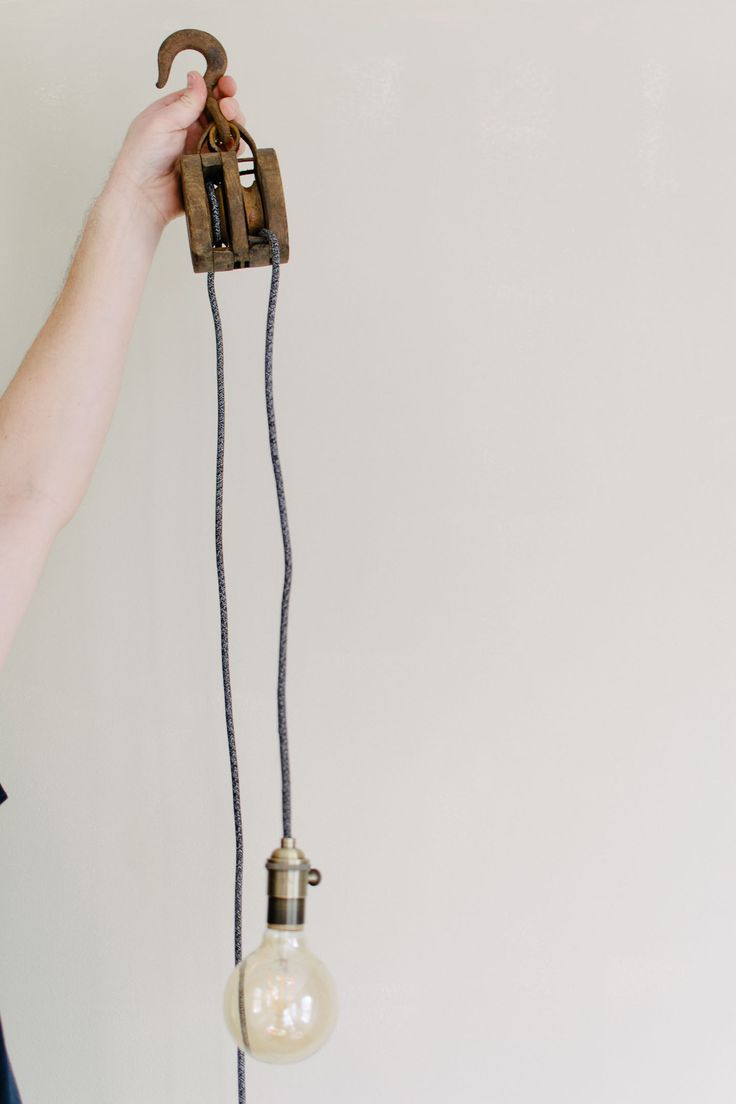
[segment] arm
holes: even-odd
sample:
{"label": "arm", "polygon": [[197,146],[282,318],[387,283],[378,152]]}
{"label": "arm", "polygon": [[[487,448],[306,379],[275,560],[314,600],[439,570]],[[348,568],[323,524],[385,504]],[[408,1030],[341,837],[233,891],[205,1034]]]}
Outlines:
{"label": "arm", "polygon": [[[133,121],[104,188],[91,209],[61,293],[0,402],[0,661],[2,665],[42,570],[55,536],[74,514],[88,486],[108,429],[119,390],[131,333],[153,256],[165,225],[182,213],[176,161],[184,152],[195,148],[206,123],[203,113],[207,90],[201,74],[193,73],[186,91],[173,93],[154,102]],[[223,76],[216,91],[224,116],[241,121],[234,79]]]}

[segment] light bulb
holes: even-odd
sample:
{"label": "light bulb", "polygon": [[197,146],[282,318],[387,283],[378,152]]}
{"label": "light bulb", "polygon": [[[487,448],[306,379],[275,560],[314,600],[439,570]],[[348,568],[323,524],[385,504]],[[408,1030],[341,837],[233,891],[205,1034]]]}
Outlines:
{"label": "light bulb", "polygon": [[309,863],[292,838],[285,838],[266,864],[269,871],[268,926],[260,946],[237,965],[226,985],[224,1003],[226,1024],[238,1046],[259,1060],[278,1063],[296,1062],[310,1056],[326,1042],[336,1022],[337,1002],[334,984],[326,967],[307,947],[303,931],[307,883],[319,884],[319,871],[310,870]]}
{"label": "light bulb", "polygon": [[336,1017],[336,995],[331,977],[325,966],[306,946],[303,933],[295,931],[283,931],[267,928],[261,945],[235,968],[227,984],[225,995],[225,1014],[228,1027],[238,1046],[259,1060],[282,1063],[299,1061],[311,1055],[322,1046],[332,1032]]}

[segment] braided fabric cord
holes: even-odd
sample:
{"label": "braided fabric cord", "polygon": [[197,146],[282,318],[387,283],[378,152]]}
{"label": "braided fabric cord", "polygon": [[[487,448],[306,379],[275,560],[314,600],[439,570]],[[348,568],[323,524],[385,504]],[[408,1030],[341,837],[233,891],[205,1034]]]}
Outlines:
{"label": "braided fabric cord", "polygon": [[[234,946],[234,959],[236,966],[242,959],[242,917],[244,853],[242,817],[237,749],[235,737],[230,674],[228,616],[223,544],[223,501],[224,479],[225,421],[224,351],[221,321],[216,297],[214,273],[207,273],[207,289],[214,324],[216,348],[217,406],[218,413],[217,426],[215,516],[215,541],[221,633],[221,660],[227,737],[232,789],[235,836]],[[207,189],[211,209],[214,240],[219,245],[222,239],[219,212],[214,185],[208,182]],[[245,1054],[238,1048],[237,1066],[238,1103],[246,1104]]]}
{"label": "braided fabric cord", "polygon": [[[221,659],[227,736],[231,776],[235,837],[234,954],[236,966],[242,959],[243,923],[243,878],[244,856],[242,816],[237,751],[235,736],[230,673],[227,600],[223,545],[223,513],[225,421],[224,353],[222,327],[216,295],[214,273],[207,273],[207,286],[215,333],[218,420],[217,429],[215,515],[215,540],[221,635]],[[283,837],[291,837],[291,795],[289,753],[286,711],[286,676],[288,621],[292,574],[292,555],[284,486],[278,446],[273,394],[273,354],[275,319],[280,273],[280,251],[276,234],[264,229],[260,235],[269,241],[272,258],[272,273],[268,305],[265,350],[265,394],[270,453],[276,488],[284,557],[284,574],[281,607],[277,686],[277,709],[281,772]],[[216,189],[212,182],[206,184],[211,213],[214,245],[222,245],[222,227]],[[246,1104],[245,1054],[238,1048],[237,1061],[238,1103]],[[240,970],[239,994],[241,1027],[246,1038],[244,999],[244,971]]]}
{"label": "braided fabric cord", "polygon": [[292,837],[290,767],[287,723],[286,700],[287,645],[289,606],[292,578],[292,553],[284,485],[278,446],[273,393],[273,354],[275,319],[280,273],[280,253],[278,239],[272,231],[263,229],[260,236],[269,239],[272,256],[272,274],[268,306],[265,351],[265,394],[270,451],[276,489],[282,537],[284,561],[284,570],[280,625],[277,690],[278,727],[281,765],[283,837]]}

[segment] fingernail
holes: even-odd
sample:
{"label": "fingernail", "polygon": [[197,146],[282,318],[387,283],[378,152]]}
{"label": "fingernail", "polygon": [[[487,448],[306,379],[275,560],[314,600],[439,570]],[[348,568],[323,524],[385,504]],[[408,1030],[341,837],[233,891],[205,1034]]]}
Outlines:
{"label": "fingernail", "polygon": [[194,85],[195,73],[191,70],[187,75],[187,84],[190,89]]}

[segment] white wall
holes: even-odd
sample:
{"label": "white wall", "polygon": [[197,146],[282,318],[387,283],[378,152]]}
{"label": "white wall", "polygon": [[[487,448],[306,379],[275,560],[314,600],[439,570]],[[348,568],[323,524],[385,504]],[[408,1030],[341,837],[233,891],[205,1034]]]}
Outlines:
{"label": "white wall", "polygon": [[[736,12],[729,2],[400,0],[197,4],[151,0],[115,5],[8,0],[3,5],[2,376],[9,379],[55,296],[84,215],[134,114],[154,97],[156,48],[178,26],[204,26],[225,43],[253,134],[281,157],[293,240],[278,317],[276,393],[296,561],[289,662],[296,836],[326,877],[309,902],[309,939],[334,971],[343,1002],[338,1030],[324,1051],[300,1067],[249,1066],[252,1104],[484,1100],[513,1104],[726,1104],[736,1092],[734,1033],[736,605],[736,68]],[[116,420],[87,502],[58,542],[2,680],[2,877],[0,1007],[25,1104],[165,1104],[235,1100],[234,1052],[221,1021],[221,990],[230,967],[232,830],[220,677],[212,523],[215,404],[213,341],[204,278],[192,275],[183,221],[168,228],[147,288]],[[225,329],[229,407],[226,520],[234,685],[247,830],[247,945],[259,940],[264,921],[265,858],[280,836],[274,690],[281,557],[261,393],[266,271],[218,278]],[[195,57],[178,59],[173,88]]]}

